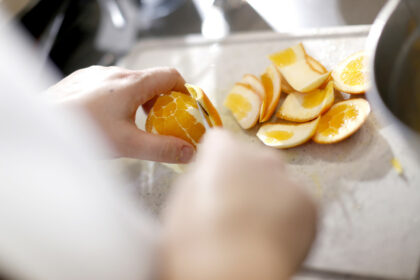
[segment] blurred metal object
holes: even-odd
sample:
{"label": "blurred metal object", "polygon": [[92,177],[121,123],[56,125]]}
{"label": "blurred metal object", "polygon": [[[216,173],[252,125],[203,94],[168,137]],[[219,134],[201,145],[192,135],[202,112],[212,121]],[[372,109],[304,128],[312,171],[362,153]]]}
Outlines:
{"label": "blurred metal object", "polygon": [[129,50],[137,38],[137,32],[147,30],[151,28],[155,20],[165,16],[174,11],[184,0],[108,0],[97,0],[101,10],[101,21],[96,41],[96,45],[100,50],[117,54],[122,54]]}
{"label": "blurred metal object", "polygon": [[10,16],[13,17],[31,8],[39,2],[39,0],[1,0],[0,2],[0,6],[4,8],[8,11]]}
{"label": "blurred metal object", "polygon": [[[420,28],[418,20],[420,13],[420,1],[414,0],[390,0],[380,13],[373,25],[369,36],[367,48],[370,56],[370,69],[372,85],[368,95],[377,105],[386,108],[382,111],[389,117],[401,121],[409,130],[420,132]],[[409,134],[412,132],[407,132],[404,134]]]}
{"label": "blurred metal object", "polygon": [[192,0],[200,16],[202,21],[201,28],[201,32],[203,37],[211,39],[219,39],[224,37],[228,35],[230,30],[229,25],[226,20],[224,12],[223,5],[224,1],[210,0]]}

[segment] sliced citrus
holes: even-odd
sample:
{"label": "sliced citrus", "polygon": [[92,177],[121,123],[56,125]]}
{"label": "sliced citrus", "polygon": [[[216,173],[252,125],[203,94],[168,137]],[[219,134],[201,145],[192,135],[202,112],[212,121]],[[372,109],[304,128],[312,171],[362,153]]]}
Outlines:
{"label": "sliced citrus", "polygon": [[358,98],[356,99],[351,99],[339,102],[333,105],[327,113],[322,116],[318,127],[316,133],[313,138],[315,142],[323,144],[335,143],[345,139],[355,133],[362,125],[366,120],[370,112],[370,104],[364,99]]}
{"label": "sliced citrus", "polygon": [[145,126],[147,132],[178,137],[196,146],[199,142],[206,130],[195,99],[189,95],[179,92],[174,91],[169,94],[159,96],[148,115]]}
{"label": "sliced citrus", "polygon": [[223,126],[221,118],[218,112],[207,96],[201,88],[197,86],[186,83],[185,86],[191,95],[195,100],[199,102],[206,112],[208,116],[210,121],[209,123],[211,127],[217,126],[219,127]]}
{"label": "sliced citrus", "polygon": [[307,61],[309,65],[312,69],[320,74],[324,74],[328,72],[326,68],[317,60],[311,56],[307,55],[306,58]]}
{"label": "sliced citrus", "polygon": [[282,75],[292,88],[299,92],[308,92],[318,88],[328,77],[328,73],[321,74],[312,68],[319,68],[319,63],[316,63],[314,59],[310,59],[312,67],[310,66],[310,62],[306,61],[308,56],[302,44],[299,44],[292,47],[269,56],[270,60],[276,65],[278,66]]}
{"label": "sliced citrus", "polygon": [[315,132],[319,122],[320,118],[318,118],[310,122],[299,124],[285,124],[277,123],[268,124],[261,126],[257,133],[257,136],[265,145],[277,148],[289,148],[297,146],[302,144],[306,142],[311,139]]}
{"label": "sliced citrus", "polygon": [[295,92],[296,92],[296,90],[292,88],[285,78],[282,75],[281,78],[281,91],[288,94]]}
{"label": "sliced citrus", "polygon": [[260,122],[264,122],[270,119],[278,103],[280,97],[281,91],[281,77],[280,73],[275,65],[270,65],[266,70],[261,76],[261,80],[264,88],[265,94],[261,109],[259,118]]}
{"label": "sliced citrus", "polygon": [[364,51],[360,51],[350,56],[343,61],[338,64],[336,68],[332,72],[332,77],[335,83],[335,88],[340,91],[352,94],[362,94],[366,91],[368,87],[367,76],[367,62],[366,55]]}
{"label": "sliced citrus", "polygon": [[264,100],[265,95],[265,91],[262,83],[260,79],[254,75],[250,74],[245,74],[240,82],[240,83],[244,84],[248,84],[254,91],[259,97],[260,95],[261,100]]}
{"label": "sliced citrus", "polygon": [[330,81],[325,89],[318,89],[308,93],[291,93],[287,96],[276,115],[278,117],[286,120],[298,122],[305,122],[314,119],[319,116],[323,113],[330,108],[334,101],[334,88],[333,83],[334,82]]}
{"label": "sliced citrus", "polygon": [[228,108],[231,112],[242,128],[248,129],[254,126],[257,122],[259,118],[261,105],[261,100],[259,96],[254,92],[250,86],[246,84],[236,83],[230,91],[227,96],[224,102],[224,106]]}

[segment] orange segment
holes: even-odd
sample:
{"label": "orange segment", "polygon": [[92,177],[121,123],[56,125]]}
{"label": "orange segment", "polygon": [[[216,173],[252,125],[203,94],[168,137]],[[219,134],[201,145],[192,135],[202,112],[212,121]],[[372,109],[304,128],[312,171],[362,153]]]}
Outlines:
{"label": "orange segment", "polygon": [[321,118],[318,128],[314,137],[314,141],[320,143],[336,143],[348,137],[357,131],[366,120],[370,112],[370,107],[368,102],[364,99],[353,99],[342,101],[337,103],[324,115]]}
{"label": "orange segment", "polygon": [[173,91],[168,95],[162,95],[158,97],[147,118],[145,127],[147,132],[178,137],[190,143],[195,146],[197,145],[205,132],[205,128],[195,100],[191,96],[178,92]]}
{"label": "orange segment", "polygon": [[229,94],[225,102],[226,107],[227,107],[232,110],[231,111],[235,112],[235,115],[238,120],[239,121],[243,120],[248,114],[251,110],[252,108],[252,104],[243,95],[235,93],[230,93],[232,94]]}
{"label": "orange segment", "polygon": [[265,135],[266,135],[268,139],[267,140],[268,142],[273,143],[276,141],[284,141],[290,139],[294,134],[293,132],[287,131],[276,130],[272,131],[268,131]]}
{"label": "orange segment", "polygon": [[270,60],[277,65],[281,67],[287,66],[293,64],[297,60],[295,52],[290,48],[289,48],[285,50],[274,54],[270,56]]}
{"label": "orange segment", "polygon": [[244,84],[240,83],[236,83],[234,87],[230,91],[227,96],[224,102],[224,106],[230,110],[237,121],[242,128],[248,129],[254,126],[257,122],[260,115],[261,101],[260,97],[255,93],[249,85]]}
{"label": "orange segment", "polygon": [[300,122],[305,122],[314,119],[319,116],[331,107],[334,101],[334,88],[332,80],[324,89],[318,89],[308,93],[290,93],[286,98],[277,113],[276,116],[283,119],[291,121]]}
{"label": "orange segment", "polygon": [[323,70],[326,70],[318,61],[308,56],[302,44],[299,44],[279,52],[273,54],[269,56],[270,60],[279,68],[282,76],[292,88],[299,92],[308,92],[320,87],[328,77],[328,73]]}
{"label": "orange segment", "polygon": [[350,61],[343,71],[340,75],[340,79],[342,80],[344,84],[351,86],[359,86],[363,84],[364,82],[364,76],[362,72],[363,68],[363,63],[364,59],[363,57],[359,57],[354,60]]}
{"label": "orange segment", "polygon": [[257,137],[266,145],[272,147],[281,149],[286,148],[294,147],[302,144],[310,140],[314,134],[318,125],[320,117],[312,121],[300,124],[280,123],[274,123],[266,124],[261,126],[257,133]]}
{"label": "orange segment", "polygon": [[367,60],[365,52],[361,51],[350,56],[343,61],[339,63],[333,71],[331,75],[335,83],[336,89],[346,93],[355,94],[362,94],[366,91],[369,86],[369,82],[367,80]]}
{"label": "orange segment", "polygon": [[270,119],[274,111],[277,106],[280,96],[281,92],[281,76],[279,71],[275,65],[270,65],[266,70],[261,76],[261,81],[264,88],[265,93],[265,97],[263,101],[260,114],[260,119],[259,117],[260,122],[264,122]]}

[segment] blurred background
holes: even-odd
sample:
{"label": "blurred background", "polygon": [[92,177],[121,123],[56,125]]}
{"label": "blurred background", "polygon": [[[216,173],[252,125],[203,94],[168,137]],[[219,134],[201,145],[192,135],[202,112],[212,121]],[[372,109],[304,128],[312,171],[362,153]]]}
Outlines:
{"label": "blurred background", "polygon": [[11,18],[17,19],[30,34],[44,55],[51,58],[63,75],[67,75],[77,69],[94,64],[111,65],[120,57],[127,53],[137,41],[149,38],[199,34],[208,38],[221,38],[231,33],[240,32],[267,31],[290,32],[298,28],[312,28],[330,26],[365,24],[371,24],[386,0],[228,0],[0,0],[0,4],[10,11]]}

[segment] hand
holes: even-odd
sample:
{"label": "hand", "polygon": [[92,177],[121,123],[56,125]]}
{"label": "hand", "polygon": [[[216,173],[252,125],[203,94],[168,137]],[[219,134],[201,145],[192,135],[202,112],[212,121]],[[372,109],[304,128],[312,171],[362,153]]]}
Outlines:
{"label": "hand", "polygon": [[128,70],[117,67],[109,67],[93,66],[75,72],[47,90],[47,94],[52,95],[59,102],[71,106],[81,107],[86,110],[102,131],[115,150],[117,156],[138,158],[148,160],[176,163],[186,163],[191,159],[194,153],[194,149],[190,143],[178,138],[151,134],[137,128],[134,120],[137,107],[142,106],[147,112],[157,95],[164,93],[168,93],[172,90],[186,92],[184,85],[185,81],[175,69],[169,68],[158,68],[136,71]]}
{"label": "hand", "polygon": [[175,192],[168,204],[164,216],[161,268],[163,280],[174,280],[191,279],[200,280],[211,279],[274,280],[289,279],[303,261],[314,239],[316,230],[316,207],[308,195],[298,186],[289,180],[279,155],[271,150],[240,142],[225,132],[216,130],[207,133],[196,159],[188,173],[181,177],[173,188]]}

